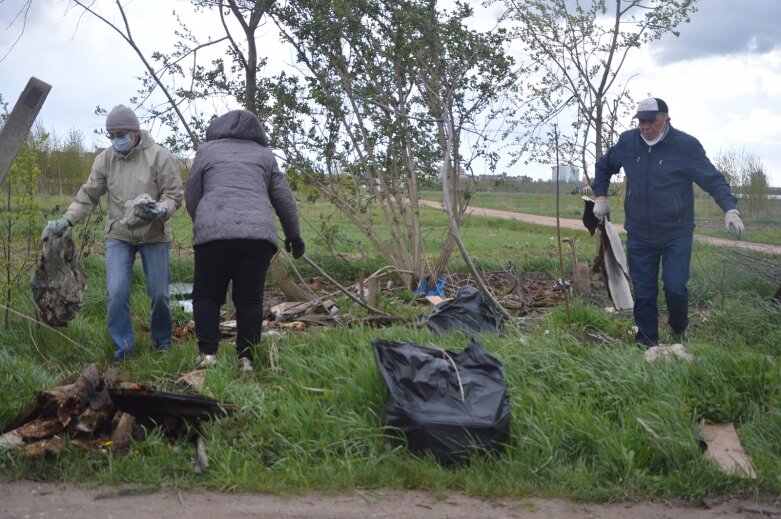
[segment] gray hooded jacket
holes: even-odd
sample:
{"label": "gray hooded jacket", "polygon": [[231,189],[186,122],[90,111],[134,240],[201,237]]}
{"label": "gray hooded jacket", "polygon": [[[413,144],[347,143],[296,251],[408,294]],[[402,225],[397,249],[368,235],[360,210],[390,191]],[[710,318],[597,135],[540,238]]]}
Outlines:
{"label": "gray hooded jacket", "polygon": [[301,236],[295,198],[268,145],[268,139],[256,115],[246,110],[234,110],[214,119],[207,129],[205,142],[199,146],[185,189],[186,208],[193,221],[193,246],[213,241],[228,239],[262,239],[276,246],[277,238],[275,214],[279,218],[286,238],[292,239]]}

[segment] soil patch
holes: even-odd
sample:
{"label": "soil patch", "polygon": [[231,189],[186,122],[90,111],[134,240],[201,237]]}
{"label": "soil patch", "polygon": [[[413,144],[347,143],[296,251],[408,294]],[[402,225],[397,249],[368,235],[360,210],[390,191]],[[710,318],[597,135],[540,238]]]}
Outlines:
{"label": "soil patch", "polygon": [[781,507],[766,501],[739,499],[726,501],[703,499],[692,502],[643,502],[596,504],[577,503],[562,499],[527,498],[523,499],[486,499],[454,494],[438,498],[426,492],[414,491],[402,492],[386,490],[355,491],[349,494],[327,496],[312,494],[293,496],[276,496],[260,494],[225,493],[208,491],[146,492],[137,489],[108,487],[81,487],[69,484],[55,484],[22,481],[0,484],[0,516],[4,518],[57,518],[110,517],[114,519],[136,519],[140,517],[155,517],[159,519],[211,519],[215,517],[245,517],[277,519],[362,519],[366,518],[389,519],[473,519],[477,518],[512,519],[564,518],[571,519],[697,519],[726,518],[781,519]]}

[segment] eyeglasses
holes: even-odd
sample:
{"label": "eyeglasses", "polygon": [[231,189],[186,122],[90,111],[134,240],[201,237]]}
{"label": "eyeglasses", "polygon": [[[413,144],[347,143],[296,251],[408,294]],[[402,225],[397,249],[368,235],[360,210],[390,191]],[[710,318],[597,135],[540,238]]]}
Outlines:
{"label": "eyeglasses", "polygon": [[655,116],[654,118],[648,119],[636,119],[638,120],[638,124],[651,124],[655,122],[656,120]]}
{"label": "eyeglasses", "polygon": [[112,132],[107,132],[106,135],[108,139],[112,140],[120,138],[124,138],[127,134],[128,135],[129,131],[125,130],[120,130],[122,131]]}

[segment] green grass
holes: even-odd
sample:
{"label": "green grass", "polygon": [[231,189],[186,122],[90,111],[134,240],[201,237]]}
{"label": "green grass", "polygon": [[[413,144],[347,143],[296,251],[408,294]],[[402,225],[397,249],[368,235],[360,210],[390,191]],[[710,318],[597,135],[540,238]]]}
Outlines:
{"label": "green grass", "polygon": [[[692,301],[689,349],[696,361],[648,364],[632,341],[631,315],[606,313],[600,305],[578,297],[503,335],[482,334],[477,342],[503,362],[512,410],[511,436],[503,453],[458,468],[446,469],[430,459],[413,457],[379,419],[387,396],[370,347],[372,338],[394,339],[459,351],[469,340],[460,333],[438,338],[424,328],[396,326],[378,329],[360,326],[313,330],[263,342],[257,351],[258,370],[239,375],[233,346],[225,342],[218,353],[219,367],[209,371],[201,393],[239,405],[237,414],[201,426],[211,466],[204,474],[195,475],[190,464],[196,447],[189,441],[170,441],[159,430],[133,445],[128,455],[116,460],[106,454],[67,447],[55,458],[31,459],[18,452],[0,451],[0,480],[28,479],[100,483],[140,489],[202,487],[226,490],[289,494],[310,491],[334,493],[356,488],[426,489],[439,494],[457,490],[480,496],[564,496],[586,501],[627,500],[643,498],[686,499],[744,494],[776,496],[781,492],[781,305],[769,302],[779,282],[744,256],[695,243],[690,286]],[[66,329],[51,330],[13,315],[11,329],[0,332],[0,428],[4,426],[41,391],[94,362],[105,369],[112,356],[105,325],[104,268],[99,239],[95,254],[83,261],[89,279],[83,309]],[[518,271],[559,271],[554,229],[486,218],[469,218],[463,229],[464,240],[483,271],[504,270],[511,262]],[[308,254],[341,280],[352,280],[358,272],[369,273],[383,264],[354,230],[326,204],[301,204]],[[145,328],[149,311],[139,264],[132,285],[139,356],[122,365],[123,379],[152,382],[171,390],[171,379],[191,369],[198,349],[191,337],[162,356],[153,351]],[[760,476],[755,480],[727,476],[703,458],[692,431],[702,422],[733,422]],[[172,254],[172,281],[190,281],[192,273],[189,220],[180,212],[175,220],[176,241]],[[445,227],[441,211],[424,209],[422,214],[428,233],[427,246],[436,253]],[[384,308],[412,316],[430,311],[398,293],[381,298]],[[594,241],[584,232],[576,232],[581,259],[591,261]],[[277,349],[280,372],[273,371],[264,361],[272,344]],[[32,316],[29,296],[18,298],[13,310]],[[338,303],[344,315],[360,315],[361,310],[347,301]],[[327,240],[316,232],[324,218],[333,229]],[[450,271],[464,271],[460,256],[454,255]],[[594,330],[613,340],[595,341]],[[357,252],[357,242],[368,252],[365,258]],[[313,274],[299,263],[298,267],[306,277]]]}

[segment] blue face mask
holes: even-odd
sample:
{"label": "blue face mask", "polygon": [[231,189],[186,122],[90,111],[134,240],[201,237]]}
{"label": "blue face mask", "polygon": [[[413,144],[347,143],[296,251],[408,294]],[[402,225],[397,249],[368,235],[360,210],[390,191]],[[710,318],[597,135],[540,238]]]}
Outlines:
{"label": "blue face mask", "polygon": [[128,133],[122,137],[120,137],[110,140],[113,146],[117,152],[124,154],[128,153],[133,147],[133,141]]}

